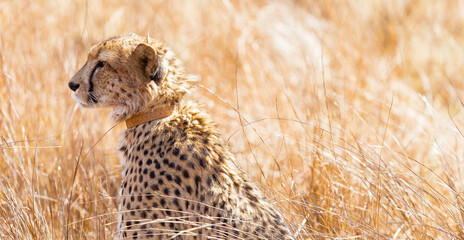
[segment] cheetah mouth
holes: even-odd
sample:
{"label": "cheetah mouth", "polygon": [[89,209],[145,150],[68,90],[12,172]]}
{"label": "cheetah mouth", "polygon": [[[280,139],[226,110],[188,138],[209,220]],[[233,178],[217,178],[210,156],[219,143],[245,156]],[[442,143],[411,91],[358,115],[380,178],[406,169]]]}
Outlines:
{"label": "cheetah mouth", "polygon": [[92,95],[89,91],[87,97],[84,97],[85,100],[84,100],[76,94],[75,93],[73,97],[79,105],[81,107],[87,107],[85,108],[92,107],[96,107],[100,104],[99,103],[96,99],[94,95]]}

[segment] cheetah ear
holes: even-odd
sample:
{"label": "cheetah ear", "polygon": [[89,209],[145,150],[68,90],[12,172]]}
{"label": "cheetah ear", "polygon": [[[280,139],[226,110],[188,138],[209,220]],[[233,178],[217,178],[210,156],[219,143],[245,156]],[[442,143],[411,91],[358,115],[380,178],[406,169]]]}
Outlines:
{"label": "cheetah ear", "polygon": [[144,43],[140,43],[135,49],[132,53],[131,56],[134,60],[137,65],[140,66],[148,82],[149,81],[153,80],[158,86],[163,76],[163,70],[159,58],[156,53],[152,46],[148,45]]}

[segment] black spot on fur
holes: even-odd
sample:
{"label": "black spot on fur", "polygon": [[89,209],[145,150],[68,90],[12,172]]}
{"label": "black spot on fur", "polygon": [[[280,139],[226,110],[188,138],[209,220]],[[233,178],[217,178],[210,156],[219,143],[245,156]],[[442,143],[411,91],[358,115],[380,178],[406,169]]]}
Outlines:
{"label": "black spot on fur", "polygon": [[174,148],[173,150],[173,154],[176,156],[178,156],[180,151],[178,148]]}
{"label": "black spot on fur", "polygon": [[201,178],[197,175],[196,177],[195,175],[195,180],[196,188],[199,188],[199,185],[201,181]]}
{"label": "black spot on fur", "polygon": [[247,196],[250,201],[254,202],[258,202],[258,198],[255,196],[249,193],[248,192]]}
{"label": "black spot on fur", "polygon": [[162,185],[164,183],[163,179],[159,179],[158,182],[158,184]]}
{"label": "black spot on fur", "polygon": [[204,158],[200,158],[199,161],[200,166],[203,168],[207,167],[206,166],[206,162]]}
{"label": "black spot on fur", "polygon": [[147,200],[152,200],[153,199],[153,195],[151,194],[147,194],[146,196]]}
{"label": "black spot on fur", "polygon": [[168,175],[167,173],[166,178],[168,181],[172,181],[173,179],[171,175],[169,173]]}
{"label": "black spot on fur", "polygon": [[120,146],[121,147],[117,150],[120,151],[126,151],[127,150],[127,146],[125,145],[124,145]]}
{"label": "black spot on fur", "polygon": [[176,168],[176,170],[180,172],[182,169],[183,168],[179,165],[177,165]]}
{"label": "black spot on fur", "polygon": [[221,202],[219,206],[220,209],[224,209],[225,203],[226,202],[222,201]]}
{"label": "black spot on fur", "polygon": [[187,185],[186,188],[187,191],[191,196],[192,190],[191,186]]}
{"label": "black spot on fur", "polygon": [[178,176],[176,176],[174,180],[178,185],[181,185],[182,181],[180,177]]}
{"label": "black spot on fur", "polygon": [[193,169],[195,169],[195,164],[194,166],[193,162],[189,161],[187,164],[187,166]]}
{"label": "black spot on fur", "polygon": [[187,159],[187,155],[186,154],[182,154],[181,156],[180,154],[180,160],[185,161]]}
{"label": "black spot on fur", "polygon": [[173,200],[174,206],[175,204],[177,208],[178,207],[179,209],[180,206],[179,201],[176,199]]}
{"label": "black spot on fur", "polygon": [[167,210],[166,209],[165,213],[167,216],[171,216],[171,211]]}
{"label": "black spot on fur", "polygon": [[218,179],[216,175],[216,174],[213,173],[212,176],[212,178],[215,183],[219,183]]}

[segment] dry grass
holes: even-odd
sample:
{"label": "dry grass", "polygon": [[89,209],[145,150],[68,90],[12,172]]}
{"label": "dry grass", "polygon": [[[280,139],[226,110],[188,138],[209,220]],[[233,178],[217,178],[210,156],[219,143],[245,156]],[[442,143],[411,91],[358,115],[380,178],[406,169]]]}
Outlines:
{"label": "dry grass", "polygon": [[464,239],[464,192],[462,163],[464,159],[464,81],[464,3],[460,1],[397,0],[393,1],[227,1],[150,1],[138,1],[128,5],[126,1],[4,1],[0,6],[0,239],[106,239],[114,236],[120,171],[116,148],[121,125],[106,133],[112,127],[107,110],[80,110],[72,98],[66,82],[85,61],[86,52],[91,45],[110,36],[133,32],[163,40],[176,51],[190,72],[198,75],[204,88],[199,87],[188,97],[202,103],[218,124],[239,164],[263,189],[289,218],[299,239],[347,238],[378,239]]}

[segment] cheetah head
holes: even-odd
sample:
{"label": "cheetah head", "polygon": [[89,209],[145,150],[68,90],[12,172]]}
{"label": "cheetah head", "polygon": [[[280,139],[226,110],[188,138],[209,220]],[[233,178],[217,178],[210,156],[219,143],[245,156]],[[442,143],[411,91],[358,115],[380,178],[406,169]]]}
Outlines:
{"label": "cheetah head", "polygon": [[88,59],[84,66],[72,77],[68,84],[70,89],[74,92],[74,97],[81,107],[113,107],[112,117],[114,121],[124,120],[137,113],[145,110],[151,106],[169,104],[177,104],[188,90],[192,79],[184,74],[180,62],[176,59],[171,51],[158,41],[132,34],[110,38],[99,43],[92,47],[88,54]]}

